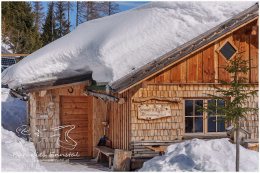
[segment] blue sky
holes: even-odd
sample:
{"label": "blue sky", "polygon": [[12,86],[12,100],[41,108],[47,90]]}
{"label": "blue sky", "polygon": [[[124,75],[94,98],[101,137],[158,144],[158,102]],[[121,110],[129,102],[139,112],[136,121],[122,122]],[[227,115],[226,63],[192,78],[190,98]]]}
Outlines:
{"label": "blue sky", "polygon": [[[128,10],[139,6],[144,4],[148,2],[149,1],[117,1],[116,3],[120,4],[119,5],[120,12]],[[73,30],[74,29],[76,24],[75,21],[75,11],[74,9],[71,13],[71,23],[72,25],[71,30]],[[48,2],[44,1],[43,0],[43,5],[45,9],[45,12],[47,12],[47,10]],[[72,0],[71,2],[73,2]]]}

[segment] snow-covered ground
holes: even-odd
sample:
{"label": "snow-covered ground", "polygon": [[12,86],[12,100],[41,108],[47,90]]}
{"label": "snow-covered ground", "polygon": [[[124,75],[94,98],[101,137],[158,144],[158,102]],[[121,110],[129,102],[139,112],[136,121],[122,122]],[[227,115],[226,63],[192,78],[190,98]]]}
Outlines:
{"label": "snow-covered ground", "polygon": [[75,30],[63,37],[47,45],[28,56],[18,63],[4,71],[2,75],[2,83],[8,84],[12,89],[18,87],[22,84],[51,79],[55,79],[58,77],[66,77],[85,73],[88,71],[93,71],[93,79],[99,82],[112,82],[117,80],[125,75],[155,59],[192,39],[249,7],[256,3],[252,1],[232,2],[227,2],[223,1],[219,2],[185,2],[169,1],[167,2],[154,2],[148,3],[138,8],[102,18],[86,22],[78,26]]}
{"label": "snow-covered ground", "polygon": [[83,164],[85,163],[70,163],[62,161],[50,162],[44,161],[40,161],[40,164],[45,167],[45,168],[47,171],[56,172],[91,172],[109,171],[110,171],[109,169],[100,165],[97,165],[89,163],[90,162]]}
{"label": "snow-covered ground", "polygon": [[25,140],[16,136],[13,132],[6,130],[2,127],[1,132],[1,143],[2,151],[1,164],[2,171],[45,171],[45,168],[39,164],[36,153],[33,143],[25,141]]}
{"label": "snow-covered ground", "polygon": [[1,120],[2,127],[6,129],[7,130],[12,131],[17,134],[16,135],[25,137],[22,134],[16,130],[18,128],[22,126],[27,124],[26,111],[26,102],[24,101],[22,101],[16,98],[11,97],[9,94],[9,89],[5,88],[1,88],[1,106],[2,104],[1,111]]}
{"label": "snow-covered ground", "polygon": [[64,172],[93,172],[108,171],[109,169],[100,165],[84,163],[79,164],[75,163],[74,164],[60,160],[61,161],[39,161],[34,147],[33,143],[26,141],[23,139],[16,136],[13,132],[6,130],[2,127],[2,136],[1,140],[2,148],[2,163],[1,167],[2,171],[30,171],[34,171],[41,172],[46,171],[57,172],[55,171]]}
{"label": "snow-covered ground", "polygon": [[[227,139],[216,139],[207,141],[198,139],[194,139],[183,142],[171,145],[167,149],[166,154],[162,156],[158,156],[144,163],[143,167],[138,171],[151,171],[156,172],[165,171],[205,171],[210,172],[214,171],[220,172],[235,171],[235,144],[231,144]],[[241,146],[240,149],[240,171],[257,172],[259,169],[259,153],[255,151],[249,150]]]}

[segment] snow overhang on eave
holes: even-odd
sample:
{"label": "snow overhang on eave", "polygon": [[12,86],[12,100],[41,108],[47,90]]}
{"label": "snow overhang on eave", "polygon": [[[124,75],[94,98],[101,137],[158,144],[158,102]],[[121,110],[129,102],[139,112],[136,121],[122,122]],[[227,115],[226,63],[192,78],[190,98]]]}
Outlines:
{"label": "snow overhang on eave", "polygon": [[22,86],[15,88],[17,89],[12,89],[10,90],[10,94],[14,97],[20,98],[22,100],[27,101],[28,93],[38,91],[56,88],[63,86],[79,84],[83,82],[92,82],[92,73],[91,71],[80,75],[67,77],[55,79],[47,80],[38,82],[34,82],[21,85]]}
{"label": "snow overhang on eave", "polygon": [[132,72],[109,85],[110,90],[114,93],[122,93],[131,88],[139,84],[143,81],[157,74],[176,63],[185,58],[185,57],[202,49],[213,42],[222,38],[226,35],[244,26],[249,23],[254,21],[258,19],[259,13],[259,5],[257,2],[256,4],[238,14],[215,27],[198,36],[184,44],[178,47],[162,56]]}

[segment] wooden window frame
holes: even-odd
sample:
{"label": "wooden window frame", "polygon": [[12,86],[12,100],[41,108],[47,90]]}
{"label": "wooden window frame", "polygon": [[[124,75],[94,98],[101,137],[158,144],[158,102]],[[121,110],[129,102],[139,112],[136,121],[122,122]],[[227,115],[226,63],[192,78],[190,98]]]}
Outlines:
{"label": "wooden window frame", "polygon": [[[197,115],[195,114],[196,110],[195,111],[196,106],[195,105],[195,101],[202,100],[203,102],[203,108],[204,106],[204,100],[202,99],[185,99],[188,100],[192,100],[193,102],[192,107],[193,107],[192,109],[194,110],[192,110],[194,114],[191,115],[193,116],[187,116],[184,114],[184,124],[185,122],[185,118],[188,117],[193,118],[193,128],[195,127],[194,120],[194,118],[198,117],[202,117],[203,123],[203,132],[193,132],[190,134],[200,134],[204,133],[204,128],[205,130],[204,123],[204,112],[202,112],[202,115]],[[185,113],[185,104],[184,106],[184,111]]]}
{"label": "wooden window frame", "polygon": [[[237,55],[238,49],[235,45],[232,40],[228,39],[226,40],[221,44],[217,50],[216,50],[218,54],[221,54],[221,55],[225,60],[227,63],[231,60]],[[236,51],[232,56],[228,59],[223,55],[220,50],[222,49],[222,48],[228,41],[231,45]]]}
{"label": "wooden window frame", "polygon": [[183,119],[184,127],[184,136],[226,136],[226,132],[208,132],[208,113],[204,111],[203,112],[203,132],[196,132],[190,133],[186,133],[185,129],[186,125],[185,120],[186,116],[185,115],[185,101],[188,100],[203,100],[203,107],[207,107],[208,103],[207,104],[208,100],[211,100],[211,98],[206,98],[200,97],[202,98],[184,98],[183,101],[183,113],[184,121]]}

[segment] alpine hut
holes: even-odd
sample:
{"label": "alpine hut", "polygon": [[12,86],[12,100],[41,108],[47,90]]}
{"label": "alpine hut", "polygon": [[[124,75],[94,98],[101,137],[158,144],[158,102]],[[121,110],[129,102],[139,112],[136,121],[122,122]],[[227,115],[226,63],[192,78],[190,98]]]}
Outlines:
{"label": "alpine hut", "polygon": [[[218,120],[222,115],[209,118],[207,113],[198,113],[196,105],[206,106],[209,99],[207,94],[215,94],[215,86],[226,88],[219,81],[230,81],[231,77],[224,69],[231,59],[240,55],[249,61],[250,72],[246,75],[248,90],[258,90],[258,3],[248,2],[152,2],[138,8],[81,24],[72,32],[38,50],[3,72],[2,82],[7,83],[11,89],[12,94],[27,101],[30,134],[39,156],[43,158],[78,157],[96,157],[98,144],[105,145],[112,150],[103,151],[107,156],[114,149],[119,149],[131,151],[132,159],[150,157],[157,155],[161,152],[160,147],[191,138],[219,138],[226,137],[225,129],[227,124]],[[241,122],[241,126],[251,134],[247,137],[258,141],[259,132],[258,127],[258,114],[249,114],[246,121]],[[257,107],[259,97],[251,97],[247,104],[253,107]],[[215,104],[222,105],[221,100]]]}

